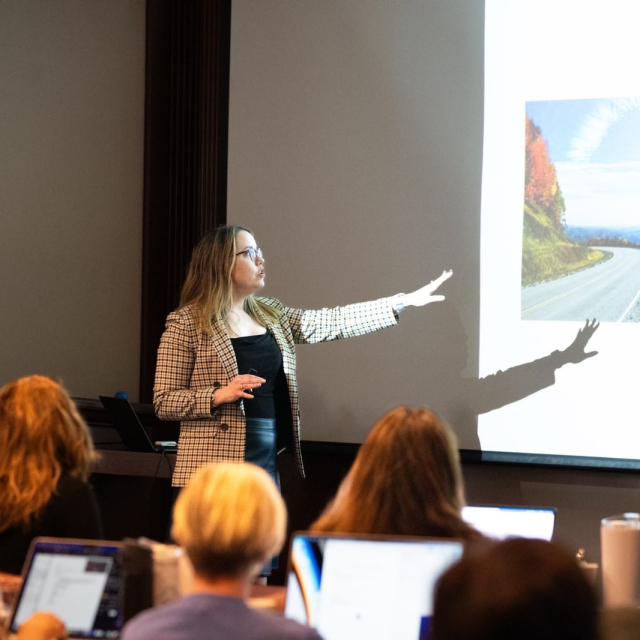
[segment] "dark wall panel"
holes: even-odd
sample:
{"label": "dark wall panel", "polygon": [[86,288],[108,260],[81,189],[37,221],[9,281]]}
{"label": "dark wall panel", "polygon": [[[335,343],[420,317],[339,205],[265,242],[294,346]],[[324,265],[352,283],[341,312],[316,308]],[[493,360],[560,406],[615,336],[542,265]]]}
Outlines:
{"label": "dark wall panel", "polygon": [[141,365],[140,398],[144,403],[151,400],[157,348],[167,313],[176,307],[185,272],[193,246],[207,230],[226,221],[227,145],[231,0],[147,0],[147,42],[146,65],[144,223],[142,290]]}

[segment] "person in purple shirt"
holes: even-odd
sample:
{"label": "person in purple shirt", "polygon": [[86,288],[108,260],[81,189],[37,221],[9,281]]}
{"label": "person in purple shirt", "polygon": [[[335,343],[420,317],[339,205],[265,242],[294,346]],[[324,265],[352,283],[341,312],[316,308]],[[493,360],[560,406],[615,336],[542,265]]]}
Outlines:
{"label": "person in purple shirt", "polygon": [[179,496],[175,506],[172,536],[185,550],[193,566],[195,575],[192,593],[173,603],[145,611],[133,618],[123,629],[122,640],[321,640],[317,632],[296,622],[251,609],[246,603],[252,584],[266,562],[280,550],[284,542],[286,530],[286,508],[275,484],[266,471],[250,463],[219,463],[201,469]]}

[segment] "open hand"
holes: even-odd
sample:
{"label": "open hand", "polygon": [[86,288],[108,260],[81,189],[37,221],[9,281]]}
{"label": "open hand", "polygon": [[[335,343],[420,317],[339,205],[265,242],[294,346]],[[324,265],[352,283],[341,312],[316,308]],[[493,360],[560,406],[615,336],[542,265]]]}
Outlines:
{"label": "open hand", "polygon": [[421,288],[413,292],[403,296],[402,301],[405,306],[423,306],[430,303],[445,300],[445,295],[434,295],[434,293],[440,286],[442,284],[452,276],[453,272],[450,270],[448,271],[443,271],[442,275]]}
{"label": "open hand", "polygon": [[261,386],[266,380],[260,377],[250,374],[242,374],[234,377],[226,386],[216,389],[214,396],[214,400],[216,405],[233,402],[239,399],[253,399],[252,390]]}
{"label": "open hand", "polygon": [[573,342],[564,351],[565,360],[570,363],[579,363],[590,357],[597,355],[598,351],[585,352],[585,349],[590,339],[599,326],[595,318],[591,321],[587,320],[584,326],[578,332]]}

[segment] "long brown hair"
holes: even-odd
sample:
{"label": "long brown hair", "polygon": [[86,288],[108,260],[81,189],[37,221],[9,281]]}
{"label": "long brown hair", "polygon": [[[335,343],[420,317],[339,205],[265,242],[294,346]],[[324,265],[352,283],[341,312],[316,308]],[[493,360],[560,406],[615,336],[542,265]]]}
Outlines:
{"label": "long brown hair", "polygon": [[35,375],[11,382],[0,389],[0,516],[0,532],[13,526],[27,524],[38,515],[51,498],[63,473],[86,480],[90,472],[90,464],[95,454],[89,430],[66,391],[58,383],[47,377]]}
{"label": "long brown hair", "polygon": [[[252,234],[249,229],[236,225],[225,225],[213,229],[203,236],[193,251],[186,278],[181,294],[179,308],[191,305],[199,315],[200,331],[211,334],[215,321],[224,321],[231,308],[233,287],[232,278],[236,260],[238,234],[242,231]],[[279,312],[251,295],[246,298],[244,305],[245,310],[255,321],[264,327],[269,322],[278,320]]]}
{"label": "long brown hair", "polygon": [[332,532],[455,537],[470,539],[482,537],[462,520],[463,490],[462,477],[455,437],[447,424],[431,411],[425,408],[398,407],[388,413],[375,425],[362,445],[352,467],[341,485],[335,498],[311,528],[316,531]]}

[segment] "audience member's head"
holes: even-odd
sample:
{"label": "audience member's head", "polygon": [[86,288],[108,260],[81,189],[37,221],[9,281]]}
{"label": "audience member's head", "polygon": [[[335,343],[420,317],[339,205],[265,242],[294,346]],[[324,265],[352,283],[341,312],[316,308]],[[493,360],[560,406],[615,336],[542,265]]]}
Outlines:
{"label": "audience member's head", "polygon": [[463,488],[461,471],[455,437],[448,425],[433,412],[425,408],[398,407],[386,414],[373,428],[360,448],[354,463],[333,501],[312,527],[315,531],[456,537],[469,539],[481,536],[462,520]]}
{"label": "audience member's head", "polygon": [[514,538],[491,546],[483,551],[465,557],[442,576],[436,591],[432,624],[432,639],[437,640],[595,640],[598,636],[596,596],[572,555],[553,544],[541,540]]}
{"label": "audience member's head", "polygon": [[57,383],[50,378],[38,375],[18,379],[0,388],[0,493],[0,533],[17,525],[26,525],[36,518],[51,498],[63,473],[86,481],[94,451],[88,428],[66,391]]}
{"label": "audience member's head", "polygon": [[175,506],[172,536],[186,551],[197,575],[211,579],[223,577],[245,577],[249,579],[258,573],[266,561],[279,552],[284,542],[286,531],[286,510],[283,500],[270,476],[263,469],[251,464],[218,463],[204,468],[195,475],[190,483],[180,494]]}

